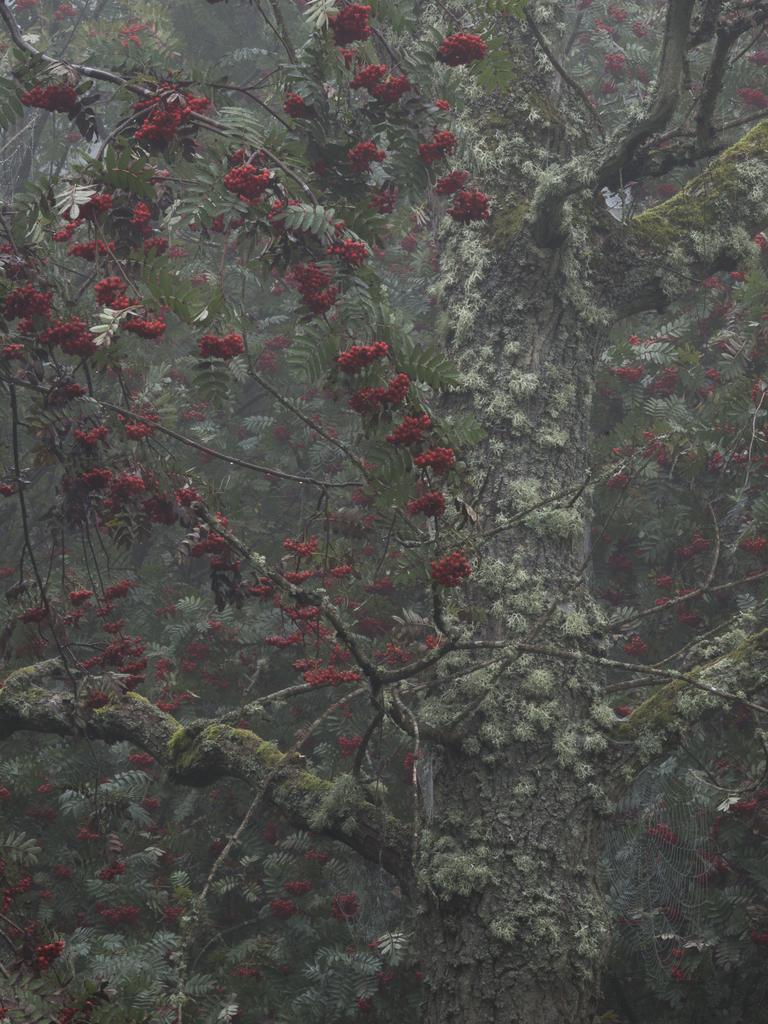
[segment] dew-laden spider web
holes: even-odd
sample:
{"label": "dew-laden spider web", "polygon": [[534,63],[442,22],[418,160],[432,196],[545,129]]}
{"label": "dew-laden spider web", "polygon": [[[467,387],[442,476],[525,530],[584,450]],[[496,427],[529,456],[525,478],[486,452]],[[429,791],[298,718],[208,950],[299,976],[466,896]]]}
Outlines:
{"label": "dew-laden spider web", "polygon": [[716,878],[721,862],[711,835],[714,812],[712,794],[697,771],[672,758],[660,766],[643,771],[625,797],[617,805],[608,828],[603,867],[616,938],[622,949],[640,959],[647,973],[680,980],[683,974],[683,960],[686,949],[701,947],[707,929],[705,910],[709,885]]}

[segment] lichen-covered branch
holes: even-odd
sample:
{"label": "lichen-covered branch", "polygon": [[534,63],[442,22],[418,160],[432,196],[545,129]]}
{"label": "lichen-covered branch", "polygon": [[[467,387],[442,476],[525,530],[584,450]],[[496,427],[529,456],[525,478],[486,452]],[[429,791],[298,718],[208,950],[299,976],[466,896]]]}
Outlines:
{"label": "lichen-covered branch", "polygon": [[265,800],[297,826],[318,832],[343,843],[406,883],[410,877],[411,841],[408,828],[381,807],[371,803],[349,774],[331,782],[308,771],[305,758],[298,754],[287,756],[273,743],[248,730],[234,728],[221,722],[202,720],[185,726],[138,694],[114,695],[104,707],[93,709],[63,688],[58,681],[64,677],[61,664],[56,658],[11,673],[0,691],[0,740],[22,731],[102,740],[107,743],[129,742],[152,755],[176,783],[202,788],[225,776],[240,779],[256,789],[265,788]]}
{"label": "lichen-covered branch", "polygon": [[736,702],[742,699],[747,706],[754,706],[751,699],[768,689],[768,628],[749,633],[737,627],[716,643],[710,642],[702,652],[708,660],[686,671],[686,678],[675,679],[661,687],[637,707],[618,728],[620,738],[637,741],[643,755],[649,758],[657,754],[686,727],[722,704],[724,698]]}
{"label": "lichen-covered branch", "polygon": [[[667,296],[671,297],[697,279],[719,270],[732,267],[753,251],[752,237],[768,224],[768,120],[758,123],[737,142],[725,150],[700,174],[693,178],[672,198],[637,216],[623,231],[628,252],[634,253],[633,262],[640,256]],[[633,290],[637,293],[641,290],[639,281],[632,281]]]}

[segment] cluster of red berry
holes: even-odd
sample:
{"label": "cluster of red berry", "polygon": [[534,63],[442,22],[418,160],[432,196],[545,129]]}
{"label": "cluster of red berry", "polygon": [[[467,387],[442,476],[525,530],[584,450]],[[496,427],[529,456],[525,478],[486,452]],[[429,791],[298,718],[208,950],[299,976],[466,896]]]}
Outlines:
{"label": "cluster of red berry", "polygon": [[76,243],[68,248],[68,255],[81,258],[90,262],[95,262],[97,255],[107,257],[114,256],[115,242],[104,243],[102,240],[94,240],[89,242]]}
{"label": "cluster of red berry", "polygon": [[77,442],[89,448],[94,447],[107,439],[109,432],[108,427],[101,425],[88,430],[74,429],[74,437]]}
{"label": "cluster of red berry", "polygon": [[116,276],[107,276],[94,284],[94,290],[98,303],[113,308],[126,308],[115,304],[121,303],[125,297],[126,285],[120,277]]}
{"label": "cluster of red berry", "polygon": [[225,188],[241,198],[252,202],[260,200],[268,188],[272,177],[271,172],[266,168],[259,169],[251,164],[244,164],[230,170],[223,179]]}
{"label": "cluster of red berry", "polygon": [[638,634],[634,634],[624,645],[624,651],[628,654],[637,656],[645,653],[648,649],[647,645]]}
{"label": "cluster of red berry", "polygon": [[52,326],[41,333],[40,338],[41,343],[49,347],[58,346],[66,353],[73,356],[86,357],[96,352],[97,348],[94,335],[91,334],[87,325],[81,318],[74,316],[67,321],[55,320]]}
{"label": "cluster of red berry", "polygon": [[441,130],[433,133],[432,142],[420,144],[418,148],[419,156],[425,164],[430,165],[454,151],[456,144],[456,138],[453,132],[446,130]]}
{"label": "cluster of red berry", "polygon": [[395,208],[398,195],[398,190],[393,184],[386,184],[372,194],[370,200],[371,204],[376,211],[383,214],[392,212]]}
{"label": "cluster of red berry", "polygon": [[333,34],[336,46],[346,46],[352,42],[367,40],[371,36],[372,30],[368,20],[371,12],[371,6],[354,3],[342,9],[337,15],[331,16],[328,20],[329,26]]}
{"label": "cluster of red berry", "polygon": [[470,176],[469,172],[462,170],[455,170],[440,178],[435,185],[434,190],[437,195],[444,196],[450,195],[462,190],[469,180]]}
{"label": "cluster of red berry", "polygon": [[[108,193],[103,193],[94,195],[79,207],[78,217],[82,219],[93,220],[101,213],[109,212],[112,208],[112,195]],[[66,219],[72,219],[67,216]]]}
{"label": "cluster of red berry", "polygon": [[406,399],[410,386],[410,379],[406,373],[400,373],[395,375],[386,386],[372,387],[363,388],[353,394],[348,403],[350,408],[362,415],[374,412],[383,407],[400,405]]}
{"label": "cluster of red berry", "polygon": [[439,475],[443,475],[449,471],[455,464],[455,454],[453,448],[435,447],[414,457],[414,464],[421,468],[430,468]]}
{"label": "cluster of red berry", "polygon": [[305,117],[310,115],[312,111],[300,94],[292,92],[288,92],[284,98],[283,109],[285,113],[292,117]]}
{"label": "cluster of red berry", "polygon": [[461,32],[453,34],[443,39],[437,52],[437,61],[453,67],[466,65],[482,58],[486,55],[488,47],[484,40],[479,36],[474,34]]}
{"label": "cluster of red berry", "polygon": [[142,115],[141,123],[134,133],[135,140],[164,145],[173,140],[182,124],[187,123],[194,114],[201,114],[211,106],[210,101],[205,97],[197,97],[180,92],[167,86],[155,96],[137,102],[133,107],[134,111]]}
{"label": "cluster of red berry", "polygon": [[329,256],[337,256],[343,260],[346,264],[353,267],[360,267],[370,255],[370,251],[364,242],[350,239],[345,240],[331,244],[326,251]]}
{"label": "cluster of red berry", "polygon": [[230,333],[223,336],[219,336],[211,334],[205,335],[199,340],[198,345],[200,355],[205,358],[215,357],[227,360],[242,353],[244,349],[244,344],[242,336],[236,333]]}
{"label": "cluster of red berry", "polygon": [[338,295],[338,288],[331,284],[331,276],[317,267],[315,263],[311,262],[306,264],[300,264],[291,269],[288,279],[295,284],[304,302],[313,313],[320,315],[328,311],[336,302]]}
{"label": "cluster of red berry", "polygon": [[50,943],[39,945],[35,948],[34,966],[39,970],[45,970],[49,968],[55,960],[59,958],[63,952],[66,944],[60,940]]}
{"label": "cluster of red berry", "polygon": [[370,365],[378,359],[386,357],[390,351],[387,342],[378,341],[367,345],[354,345],[337,356],[335,361],[343,373],[353,374]]}
{"label": "cluster of red berry", "polygon": [[46,318],[50,316],[51,306],[51,293],[38,291],[31,283],[13,290],[6,298],[4,305],[4,311],[7,318],[12,319],[23,317],[30,317],[35,315]]}
{"label": "cluster of red berry", "polygon": [[293,900],[282,898],[277,898],[270,901],[270,910],[273,916],[282,919],[286,919],[291,917],[298,913],[298,908]]}
{"label": "cluster of red berry", "polygon": [[332,901],[332,915],[339,921],[347,921],[351,920],[358,915],[360,908],[359,900],[356,893],[337,894]]}
{"label": "cluster of red berry", "polygon": [[331,666],[322,667],[309,669],[303,672],[303,679],[311,686],[324,686],[329,685],[334,686],[341,682],[358,682],[361,678],[361,674],[354,670],[340,670]]}
{"label": "cluster of red berry", "polygon": [[422,440],[424,432],[430,428],[432,424],[429,416],[423,414],[418,416],[406,416],[400,424],[386,438],[387,442],[396,445],[409,446],[418,443]]}
{"label": "cluster of red berry", "polygon": [[31,107],[39,108],[52,112],[71,113],[77,105],[77,94],[74,88],[68,85],[52,85],[48,86],[35,86],[20,96],[22,104]]}
{"label": "cluster of red berry", "polygon": [[467,224],[473,221],[480,221],[488,219],[490,212],[488,195],[479,190],[460,190],[454,197],[452,204],[448,211],[449,216],[455,221],[459,223]]}
{"label": "cluster of red berry", "polygon": [[126,867],[125,863],[116,860],[114,863],[100,870],[98,874],[99,879],[106,881],[112,881],[116,877],[123,875],[125,873]]}
{"label": "cluster of red berry", "polygon": [[366,140],[358,143],[348,150],[348,158],[353,170],[359,173],[367,173],[370,169],[371,163],[384,161],[386,157],[386,152],[378,148],[376,144],[373,140]]}
{"label": "cluster of red berry", "polygon": [[362,736],[354,736],[338,735],[337,742],[341,756],[345,758],[353,756],[355,752],[362,744]]}
{"label": "cluster of red berry", "polygon": [[386,64],[368,64],[360,67],[357,71],[350,84],[351,89],[364,89],[373,97],[385,103],[393,103],[400,99],[404,94],[413,88],[406,75],[390,75]]}
{"label": "cluster of red berry", "polygon": [[153,339],[161,337],[164,333],[167,327],[165,320],[159,316],[152,318],[137,316],[131,316],[124,322],[124,329],[128,332],[147,339]]}
{"label": "cluster of red berry", "polygon": [[408,512],[412,515],[421,513],[428,517],[438,517],[444,514],[445,508],[445,499],[443,494],[438,491],[432,491],[424,494],[408,502],[407,506]]}
{"label": "cluster of red berry", "polygon": [[472,571],[470,564],[464,553],[460,551],[456,551],[440,559],[431,562],[431,577],[437,583],[446,587],[458,587],[462,581],[470,576]]}
{"label": "cluster of red berry", "polygon": [[287,551],[293,552],[300,557],[308,557],[314,554],[318,548],[318,539],[315,537],[311,537],[306,541],[302,541],[286,538],[283,541],[283,548]]}
{"label": "cluster of red berry", "polygon": [[102,918],[109,923],[114,925],[123,924],[134,924],[138,919],[140,915],[140,909],[134,905],[125,905],[112,908],[97,904],[97,911]]}

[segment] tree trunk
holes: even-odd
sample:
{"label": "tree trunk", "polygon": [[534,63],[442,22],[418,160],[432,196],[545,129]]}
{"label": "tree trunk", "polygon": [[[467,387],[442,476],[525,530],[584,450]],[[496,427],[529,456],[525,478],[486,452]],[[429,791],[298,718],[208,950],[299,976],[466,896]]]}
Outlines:
{"label": "tree trunk", "polygon": [[[492,224],[488,241],[464,234],[448,243],[445,259],[446,299],[453,327],[448,345],[466,380],[464,396],[450,400],[479,416],[487,435],[469,468],[466,499],[480,515],[477,529],[493,538],[476,564],[465,601],[472,609],[472,637],[482,642],[449,668],[423,705],[424,725],[452,732],[445,744],[427,746],[420,769],[423,810],[416,868],[421,904],[418,928],[429,989],[424,1024],[590,1024],[594,1019],[607,947],[607,915],[596,882],[604,792],[606,727],[613,713],[601,704],[602,672],[587,655],[604,652],[596,630],[600,620],[585,578],[589,543],[588,442],[595,366],[608,321],[595,298],[604,287],[578,259],[575,245],[566,242],[557,253],[537,250],[528,238],[500,237]],[[524,509],[566,491],[565,496],[525,516]],[[466,526],[467,547],[472,550],[472,527]]]}
{"label": "tree trunk", "polygon": [[600,991],[600,969],[606,950],[606,931],[602,901],[594,878],[599,847],[599,823],[577,781],[545,761],[528,773],[527,797],[520,798],[521,780],[517,774],[503,771],[484,772],[464,758],[447,758],[436,771],[435,785],[440,794],[441,814],[464,815],[468,834],[481,830],[476,846],[468,843],[462,855],[439,853],[439,839],[431,861],[431,882],[439,887],[427,894],[419,925],[429,992],[423,1024],[590,1024]]}

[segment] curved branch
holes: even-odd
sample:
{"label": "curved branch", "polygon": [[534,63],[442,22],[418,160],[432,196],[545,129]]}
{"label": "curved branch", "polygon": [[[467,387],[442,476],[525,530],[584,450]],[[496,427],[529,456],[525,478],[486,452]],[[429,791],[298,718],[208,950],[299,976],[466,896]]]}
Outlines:
{"label": "curved branch", "polygon": [[[411,865],[411,838],[405,825],[369,801],[354,787],[322,779],[307,769],[305,757],[295,754],[287,756],[273,743],[248,730],[237,729],[217,721],[200,720],[185,726],[141,696],[130,692],[112,697],[106,706],[94,710],[62,688],[63,670],[58,658],[12,672],[0,691],[0,740],[22,731],[69,737],[86,736],[110,744],[128,742],[152,755],[178,784],[202,788],[225,776],[240,779],[256,789],[266,788],[265,800],[297,826],[342,842],[372,862],[382,866],[405,884],[409,882]],[[119,681],[119,676],[88,680],[94,687]]]}
{"label": "curved branch", "polygon": [[295,47],[291,39],[284,17],[277,0],[269,0],[270,7],[273,13],[275,24],[273,25],[263,12],[260,5],[257,2],[257,9],[261,12],[262,16],[284,48],[291,63],[297,64],[297,56]]}
{"label": "curved branch", "polygon": [[602,137],[605,133],[598,113],[592,101],[583,88],[568,72],[556,56],[527,8],[523,11],[525,19],[539,46],[562,79],[579,98]]}
{"label": "curved branch", "polygon": [[711,143],[715,133],[713,121],[718,98],[721,94],[726,73],[728,69],[728,59],[737,37],[722,31],[717,34],[716,41],[711,60],[703,81],[695,118],[697,147],[703,150]]}
{"label": "curved branch", "polygon": [[564,205],[569,197],[586,188],[597,190],[604,186],[615,186],[624,167],[644,143],[668,124],[677,106],[688,43],[689,31],[695,0],[669,0],[662,49],[656,83],[649,105],[641,115],[627,124],[598,149],[595,160],[585,166],[583,158],[577,158],[545,175],[537,188],[532,205],[532,231],[537,243],[546,246],[556,246],[563,237],[562,217]]}
{"label": "curved branch", "polygon": [[[144,97],[152,97],[156,94],[150,89],[132,82],[123,76],[100,68],[76,64],[67,65],[82,76],[94,80],[107,82],[118,85],[137,95]],[[38,50],[26,40],[6,4],[6,0],[0,0],[0,17],[4,22],[13,41],[18,47],[31,56],[48,64],[58,64],[62,62]],[[274,164],[295,181],[315,205],[319,205],[317,199],[309,186],[300,175],[282,162],[274,153],[262,146],[261,150]],[[227,131],[224,126],[200,113],[195,113],[191,116],[193,121],[220,135],[226,135]]]}
{"label": "curved branch", "polygon": [[[208,457],[222,461],[231,466],[239,466],[269,477],[315,486],[323,491],[334,488],[360,487],[360,481],[328,482],[287,472],[273,467],[257,464],[230,454],[216,450],[129,409],[89,395],[89,400],[103,408],[135,421],[151,426],[154,430],[204,454]],[[11,388],[17,386],[38,392],[47,396],[55,391],[55,387],[0,375],[0,382],[7,384]]]}
{"label": "curved branch", "polygon": [[[25,38],[7,5],[6,0],[0,0],[0,16],[6,25],[10,36],[14,43],[18,48],[31,56],[48,64],[58,64],[63,63],[38,50]],[[146,96],[151,95],[151,90],[131,83],[123,76],[106,70],[85,65],[73,64],[67,65],[84,77],[122,86],[139,95]]]}

